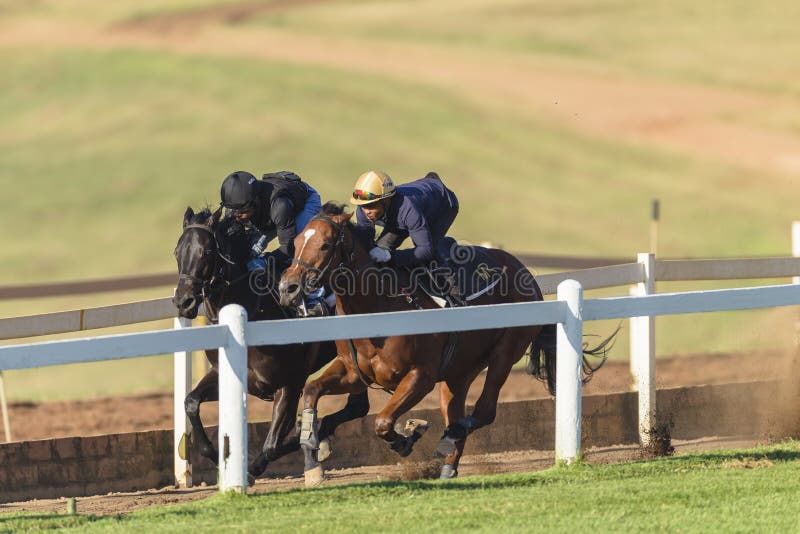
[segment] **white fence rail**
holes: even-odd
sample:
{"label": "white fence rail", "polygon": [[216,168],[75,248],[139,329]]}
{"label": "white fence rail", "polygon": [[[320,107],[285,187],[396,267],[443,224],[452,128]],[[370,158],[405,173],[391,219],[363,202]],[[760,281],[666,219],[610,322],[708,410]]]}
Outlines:
{"label": "white fence rail", "polygon": [[800,304],[800,285],[789,285],[630,297],[583,300],[581,284],[570,280],[560,284],[558,301],[438,310],[414,311],[326,318],[244,323],[246,316],[242,308],[234,305],[224,308],[225,321],[221,325],[134,334],[128,334],[0,347],[0,370],[13,369],[131,357],[168,352],[220,348],[220,489],[244,491],[246,487],[246,358],[243,354],[245,345],[307,342],[334,338],[341,339],[501,327],[556,323],[560,325],[558,354],[556,444],[558,460],[573,462],[580,454],[580,419],[581,387],[574,385],[580,381],[580,339],[584,320],[616,318],[634,315],[653,315],[747,309]]}
{"label": "white fence rail", "polygon": [[[11,440],[1,370],[132,357],[148,354],[175,352],[175,450],[186,428],[183,400],[191,385],[191,350],[221,347],[230,334],[225,326],[202,328],[202,336],[182,330],[191,326],[189,321],[175,319],[175,331],[127,335],[41,343],[29,355],[30,359],[15,357],[10,347],[0,349],[0,398],[7,442]],[[637,284],[633,292],[635,296],[653,295],[656,281],[744,279],[793,277],[793,282],[800,285],[800,221],[792,225],[792,257],[782,258],[684,260],[657,260],[651,254],[640,254],[636,263],[536,276],[537,280],[545,295],[555,294],[560,283],[569,279],[579,281],[583,290]],[[644,443],[655,418],[655,314],[688,313],[681,298],[658,294],[658,313],[648,304],[634,304],[630,298],[607,299],[602,312],[592,309],[592,301],[586,301],[583,320],[631,317],[631,361],[640,397],[640,437]],[[6,340],[88,330],[174,318],[174,307],[169,297],[139,302],[20,317],[0,319],[0,340]],[[301,334],[310,330],[308,321],[317,321],[311,341],[342,337],[342,318],[329,318],[324,320],[308,319],[302,324],[282,320],[280,328],[245,326],[245,334],[251,344],[297,342]],[[486,328],[500,325],[498,318],[475,307],[448,311],[448,316],[405,316],[395,334],[457,330],[466,323],[477,320]],[[536,310],[516,310],[507,326],[530,324],[532,319],[554,324],[566,311],[565,304],[558,302],[536,304]],[[740,293],[732,302],[714,292],[685,293],[687,301],[699,311],[715,311],[718,298],[736,305],[756,307],[752,304],[762,298],[755,293]],[[381,335],[383,321],[375,316],[364,316],[359,319],[358,335]],[[185,461],[176,463],[176,480],[186,484],[191,484],[191,466]],[[769,296],[777,302],[794,297],[775,288]],[[441,310],[409,313],[441,313]],[[800,342],[800,318],[796,331]]]}

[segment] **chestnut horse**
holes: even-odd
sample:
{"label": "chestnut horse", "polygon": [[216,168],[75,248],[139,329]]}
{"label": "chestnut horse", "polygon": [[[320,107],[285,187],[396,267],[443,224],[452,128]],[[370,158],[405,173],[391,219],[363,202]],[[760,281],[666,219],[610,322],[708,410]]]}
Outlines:
{"label": "chestnut horse", "polygon": [[[390,392],[392,397],[375,419],[375,433],[403,456],[409,454],[420,432],[399,434],[394,427],[398,417],[412,408],[440,382],[440,408],[447,428],[436,448],[437,456],[446,458],[441,470],[441,478],[454,478],[468,434],[493,422],[495,418],[499,393],[513,366],[531,348],[530,374],[546,381],[553,395],[555,387],[556,325],[547,325],[458,332],[454,353],[449,333],[337,340],[338,356],[319,378],[308,383],[304,390],[301,442],[305,455],[306,486],[317,485],[325,478],[315,452],[319,444],[316,410],[319,398],[324,395],[359,394],[375,383]],[[304,294],[322,283],[330,284],[337,296],[337,315],[399,311],[417,308],[437,308],[436,303],[424,293],[412,294],[406,289],[396,294],[387,294],[383,276],[376,276],[368,252],[373,245],[350,221],[353,213],[345,213],[342,207],[329,202],[295,239],[295,261],[282,275],[279,287],[282,306],[295,306]],[[528,269],[510,253],[494,249],[480,249],[514,284],[509,284],[506,291],[488,292],[472,301],[476,304],[491,304],[542,301],[542,293]],[[471,415],[467,416],[465,404],[469,386],[483,369],[487,369],[484,387]],[[402,288],[412,287],[408,271],[392,270]],[[601,365],[592,366],[584,359],[585,381]],[[583,351],[587,354],[603,354],[607,340],[598,348]],[[349,278],[350,289],[341,288],[338,278]]]}
{"label": "chestnut horse", "polygon": [[[221,209],[213,213],[206,209],[196,214],[188,207],[184,215],[183,231],[175,250],[179,271],[179,280],[173,301],[180,316],[192,319],[197,316],[200,304],[204,303],[207,316],[215,323],[220,308],[229,303],[240,304],[246,309],[250,320],[284,319],[286,315],[279,305],[275,293],[269,293],[268,282],[253,284],[258,289],[267,290],[255,292],[250,284],[254,276],[244,267],[249,257],[249,241],[242,227],[231,218],[220,219]],[[299,435],[288,437],[295,428],[299,399],[307,377],[332,360],[337,352],[333,342],[320,343],[248,347],[248,393],[260,399],[273,402],[273,414],[267,437],[260,453],[247,470],[252,479],[263,473],[269,463],[288,453],[299,449]],[[185,408],[192,427],[192,440],[199,448],[200,454],[217,464],[218,452],[207,436],[200,418],[200,403],[218,400],[218,350],[206,350],[206,355],[212,367],[185,399]],[[346,409],[323,419],[321,430],[322,438],[333,433],[336,426],[342,422],[366,415],[369,408],[366,392],[349,397]]]}

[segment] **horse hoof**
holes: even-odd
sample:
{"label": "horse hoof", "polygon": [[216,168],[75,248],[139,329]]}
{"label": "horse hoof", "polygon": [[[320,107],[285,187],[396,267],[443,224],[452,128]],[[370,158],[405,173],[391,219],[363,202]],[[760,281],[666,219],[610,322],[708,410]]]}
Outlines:
{"label": "horse hoof", "polygon": [[325,478],[324,472],[322,466],[320,465],[312,469],[304,472],[305,480],[305,488],[312,488],[318,486],[324,482]]}
{"label": "horse hoof", "polygon": [[408,419],[402,432],[408,436],[413,436],[415,432],[419,435],[415,439],[418,439],[427,431],[429,427],[428,421],[420,419]]}
{"label": "horse hoof", "polygon": [[252,474],[248,473],[247,477],[248,481],[248,486],[254,486],[256,479]]}
{"label": "horse hoof", "polygon": [[317,452],[317,459],[319,462],[323,462],[329,458],[333,452],[331,447],[330,438],[326,438],[320,441],[319,448]]}
{"label": "horse hoof", "polygon": [[457,469],[453,466],[448,464],[444,464],[441,469],[440,479],[445,480],[456,478],[458,475]]}
{"label": "horse hoof", "polygon": [[456,440],[452,438],[445,436],[440,440],[435,449],[434,453],[434,457],[440,458],[447,457],[453,454],[456,450]]}

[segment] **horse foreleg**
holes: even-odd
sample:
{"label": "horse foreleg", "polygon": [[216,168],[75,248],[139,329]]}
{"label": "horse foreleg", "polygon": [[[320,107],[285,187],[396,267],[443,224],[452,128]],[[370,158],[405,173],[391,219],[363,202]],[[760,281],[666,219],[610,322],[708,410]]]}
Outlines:
{"label": "horse foreleg", "polygon": [[218,372],[216,368],[212,368],[198,383],[196,387],[187,395],[184,405],[186,414],[191,424],[192,430],[192,442],[197,443],[200,455],[207,458],[217,465],[218,461],[218,452],[207,436],[200,418],[200,405],[204,402],[218,400]]}
{"label": "horse foreleg", "polygon": [[382,439],[390,443],[392,449],[402,456],[408,456],[411,452],[414,444],[421,435],[418,431],[409,436],[398,434],[394,429],[394,425],[399,416],[408,411],[426,396],[433,388],[436,382],[432,374],[427,370],[419,368],[414,368],[403,377],[391,398],[384,408],[377,416],[375,422],[375,433]]}
{"label": "horse foreleg", "polygon": [[341,359],[337,357],[319,378],[308,383],[303,391],[304,407],[301,418],[300,444],[303,449],[305,458],[305,483],[307,487],[316,486],[324,480],[324,473],[318,458],[318,452],[320,443],[319,430],[319,421],[317,417],[317,403],[322,395],[351,393],[350,394],[366,393],[366,386],[359,379],[357,373],[348,371]]}
{"label": "horse foreleg", "polygon": [[297,386],[286,386],[276,391],[273,403],[273,413],[268,433],[260,453],[253,461],[248,470],[249,475],[253,480],[264,472],[269,462],[273,461],[290,452],[299,448],[299,440],[295,440],[292,447],[292,443],[284,444],[283,442],[294,426],[300,396],[302,388]]}
{"label": "horse foreleg", "polygon": [[[465,406],[468,384],[460,384],[454,387],[445,382],[440,382],[440,409],[447,429],[454,422],[462,420],[465,415]],[[441,469],[440,479],[456,478],[458,465],[463,452],[466,440],[466,434],[462,439],[458,439],[451,442],[443,439],[436,448],[435,456],[445,456],[445,462]]]}
{"label": "horse foreleg", "polygon": [[369,411],[369,405],[368,390],[362,392],[349,395],[346,405],[339,411],[328,415],[322,418],[319,430],[319,444],[318,459],[321,463],[326,460],[332,452],[330,440],[338,426],[346,422],[366,416]]}

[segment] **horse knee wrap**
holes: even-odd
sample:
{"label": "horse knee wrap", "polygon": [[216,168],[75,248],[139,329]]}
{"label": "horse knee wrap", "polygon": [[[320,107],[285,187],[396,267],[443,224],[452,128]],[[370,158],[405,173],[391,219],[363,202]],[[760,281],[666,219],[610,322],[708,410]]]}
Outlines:
{"label": "horse knee wrap", "polygon": [[301,422],[300,443],[302,447],[308,448],[315,450],[319,448],[319,422],[316,409],[304,409],[301,416]]}
{"label": "horse knee wrap", "polygon": [[184,404],[185,412],[189,415],[195,415],[199,414],[199,409],[200,403],[198,399],[190,395],[185,398]]}
{"label": "horse knee wrap", "polygon": [[471,415],[466,417],[465,417],[458,421],[458,424],[465,428],[469,434],[478,426],[478,420]]}

